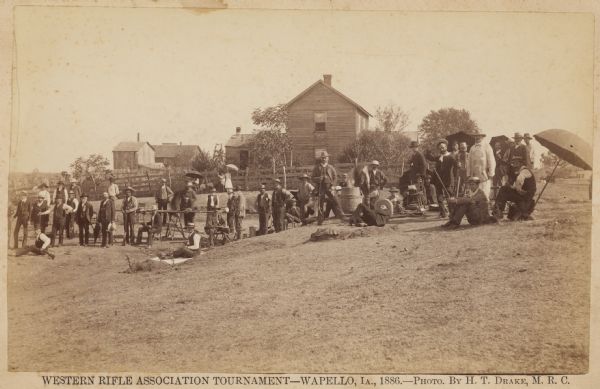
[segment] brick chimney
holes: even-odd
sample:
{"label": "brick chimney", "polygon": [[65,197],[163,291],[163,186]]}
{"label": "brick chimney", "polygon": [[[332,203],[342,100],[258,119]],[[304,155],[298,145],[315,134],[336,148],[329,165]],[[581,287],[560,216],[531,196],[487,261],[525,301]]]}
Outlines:
{"label": "brick chimney", "polygon": [[236,134],[240,134],[241,132],[241,127],[236,127]]}
{"label": "brick chimney", "polygon": [[330,74],[324,74],[323,76],[323,80],[326,85],[331,87],[332,85],[332,75]]}

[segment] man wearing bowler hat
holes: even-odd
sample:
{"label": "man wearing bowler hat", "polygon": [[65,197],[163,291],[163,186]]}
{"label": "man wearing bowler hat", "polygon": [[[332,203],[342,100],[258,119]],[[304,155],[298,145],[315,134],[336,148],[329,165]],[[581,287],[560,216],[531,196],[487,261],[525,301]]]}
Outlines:
{"label": "man wearing bowler hat", "polygon": [[491,183],[495,173],[496,167],[496,163],[493,150],[489,144],[483,141],[486,135],[482,133],[472,134],[475,140],[469,152],[466,165],[466,175],[471,178],[475,177],[478,178],[480,187],[489,200],[491,188]]}
{"label": "man wearing bowler hat", "polygon": [[258,235],[263,235],[267,234],[268,225],[271,214],[271,199],[269,195],[266,191],[266,184],[261,184],[257,197],[255,205],[259,216],[259,228]]}
{"label": "man wearing bowler hat", "polygon": [[122,208],[124,229],[125,235],[122,244],[124,247],[128,242],[131,246],[135,244],[135,231],[134,227],[135,223],[136,212],[138,208],[138,203],[137,199],[133,195],[134,189],[128,186],[125,191],[125,197],[122,202]]}
{"label": "man wearing bowler hat", "polygon": [[329,164],[329,155],[326,151],[322,151],[320,156],[320,160],[313,169],[312,176],[313,183],[318,190],[319,196],[319,201],[318,205],[319,209],[319,213],[318,224],[322,224],[323,218],[323,209],[326,198],[332,202],[334,214],[340,219],[343,219],[343,215],[339,203],[332,190],[332,188],[336,182],[337,178],[337,174],[335,168]]}
{"label": "man wearing bowler hat", "polygon": [[87,246],[89,243],[89,228],[92,222],[93,213],[93,208],[92,204],[88,202],[88,198],[87,194],[81,194],[81,202],[78,207],[75,218],[79,227],[79,246]]}

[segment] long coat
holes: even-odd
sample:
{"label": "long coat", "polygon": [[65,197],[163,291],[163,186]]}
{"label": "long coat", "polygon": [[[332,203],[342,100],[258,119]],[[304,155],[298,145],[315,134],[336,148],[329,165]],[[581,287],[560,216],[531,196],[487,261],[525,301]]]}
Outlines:
{"label": "long coat", "polygon": [[100,205],[97,218],[99,222],[104,223],[112,223],[115,218],[115,209],[114,202],[110,199],[103,199],[100,203]]}
{"label": "long coat", "polygon": [[93,207],[91,203],[87,202],[84,204],[79,204],[81,205],[77,208],[76,215],[76,220],[78,224],[91,224],[93,213]]}
{"label": "long coat", "polygon": [[468,177],[477,177],[482,181],[486,181],[495,175],[496,163],[493,150],[489,144],[482,142],[478,144],[474,144],[469,151],[467,161],[466,172]]}

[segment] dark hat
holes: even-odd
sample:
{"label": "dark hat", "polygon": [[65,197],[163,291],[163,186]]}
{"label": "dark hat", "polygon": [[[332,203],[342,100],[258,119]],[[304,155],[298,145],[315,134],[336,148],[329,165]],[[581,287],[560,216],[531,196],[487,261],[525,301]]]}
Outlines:
{"label": "dark hat", "polygon": [[481,181],[478,177],[474,176],[467,178],[466,182],[470,183],[468,182],[479,184]]}
{"label": "dark hat", "polygon": [[478,133],[480,132],[472,134],[471,135],[471,136],[476,137],[484,137],[487,135],[484,133]]}
{"label": "dark hat", "polygon": [[166,183],[167,181],[167,179],[163,178],[161,178],[161,181]]}
{"label": "dark hat", "polygon": [[48,188],[48,185],[46,183],[42,182],[39,186],[38,184],[38,187],[43,188]]}
{"label": "dark hat", "polygon": [[300,178],[303,179],[309,179],[309,176],[305,173],[301,175]]}
{"label": "dark hat", "polygon": [[236,185],[234,189],[236,191],[241,191],[241,186],[240,185]]}
{"label": "dark hat", "polygon": [[261,184],[259,189],[266,189],[266,188],[265,184]]}
{"label": "dark hat", "polygon": [[81,194],[80,198],[85,198],[83,197],[87,198],[88,196],[88,195],[84,193],[82,194]]}
{"label": "dark hat", "polygon": [[211,192],[216,192],[216,188],[214,186],[211,188]]}
{"label": "dark hat", "polygon": [[513,138],[516,139],[523,139],[523,135],[522,137],[521,133],[517,132],[515,132]]}
{"label": "dark hat", "polygon": [[417,148],[419,144],[418,143],[417,141],[410,141],[409,149],[410,148]]}
{"label": "dark hat", "polygon": [[112,176],[108,176],[109,181],[113,181],[115,179],[114,176],[110,175]]}
{"label": "dark hat", "polygon": [[329,155],[327,151],[322,151],[320,155],[320,158],[327,157],[329,157]]}
{"label": "dark hat", "polygon": [[64,183],[62,180],[57,182],[57,186],[60,185],[64,185]]}
{"label": "dark hat", "polygon": [[448,141],[447,140],[442,138],[443,139],[438,139],[436,143],[436,147],[437,146],[442,143],[446,144],[447,145],[448,145]]}
{"label": "dark hat", "polygon": [[399,192],[399,191],[396,187],[392,187],[390,190],[391,193]]}
{"label": "dark hat", "polygon": [[126,187],[125,191],[135,192],[135,191],[132,187],[128,186],[129,187]]}
{"label": "dark hat", "polygon": [[22,190],[24,191],[20,191],[20,194],[23,195],[27,195],[28,193],[29,192]]}
{"label": "dark hat", "polygon": [[533,139],[532,137],[529,133],[525,133],[524,136],[525,139]]}

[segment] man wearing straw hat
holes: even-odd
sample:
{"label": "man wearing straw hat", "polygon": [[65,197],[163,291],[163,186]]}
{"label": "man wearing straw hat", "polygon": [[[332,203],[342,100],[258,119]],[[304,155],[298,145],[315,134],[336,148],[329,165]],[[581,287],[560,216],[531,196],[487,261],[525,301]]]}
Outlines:
{"label": "man wearing straw hat", "polygon": [[136,212],[138,208],[138,203],[137,199],[133,195],[134,189],[131,187],[127,187],[125,191],[125,197],[122,202],[123,223],[124,227],[124,238],[122,244],[124,247],[127,244],[134,245],[135,241],[135,232],[134,228],[135,222]]}
{"label": "man wearing straw hat", "polygon": [[118,185],[114,182],[114,178],[113,176],[109,176],[109,185],[107,189],[107,192],[114,203],[117,199],[120,193]]}
{"label": "man wearing straw hat", "polygon": [[483,142],[483,139],[486,135],[482,133],[472,134],[475,140],[469,152],[466,165],[466,175],[469,177],[477,177],[479,180],[479,186],[488,199],[490,198],[491,184],[492,180],[495,174],[496,164],[494,153],[491,147],[487,142]]}

